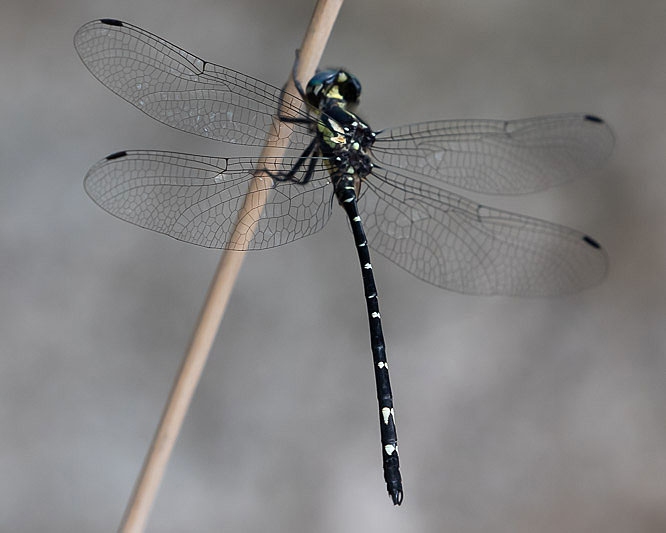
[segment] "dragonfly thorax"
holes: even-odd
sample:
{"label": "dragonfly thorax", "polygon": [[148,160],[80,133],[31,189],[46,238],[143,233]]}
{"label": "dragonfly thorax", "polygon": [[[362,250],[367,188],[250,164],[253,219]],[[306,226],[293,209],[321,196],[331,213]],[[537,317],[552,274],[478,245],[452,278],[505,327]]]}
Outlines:
{"label": "dragonfly thorax", "polygon": [[307,103],[319,111],[316,127],[318,140],[318,151],[329,160],[329,166],[338,198],[341,202],[348,197],[347,191],[340,195],[341,189],[350,190],[350,183],[353,182],[353,188],[358,194],[361,181],[369,175],[373,167],[368,151],[375,140],[375,134],[351,109],[360,101],[361,85],[357,78],[343,69],[330,69],[316,73],[308,83],[304,95]]}
{"label": "dragonfly thorax", "polygon": [[370,156],[360,146],[360,144],[352,139],[351,141],[331,151],[333,157],[329,157],[329,167],[334,188],[335,193],[340,203],[348,202],[352,197],[356,198],[360,195],[361,187],[363,180],[371,173],[373,166]]}
{"label": "dragonfly thorax", "polygon": [[[341,105],[334,99],[327,99],[322,108],[317,124],[318,150],[322,156],[328,159],[328,164],[336,194],[340,202],[348,200],[352,191],[359,195],[361,183],[371,172],[373,167],[369,151],[375,140],[375,134],[368,125],[362,122],[360,118]],[[349,183],[354,183],[352,188]]]}

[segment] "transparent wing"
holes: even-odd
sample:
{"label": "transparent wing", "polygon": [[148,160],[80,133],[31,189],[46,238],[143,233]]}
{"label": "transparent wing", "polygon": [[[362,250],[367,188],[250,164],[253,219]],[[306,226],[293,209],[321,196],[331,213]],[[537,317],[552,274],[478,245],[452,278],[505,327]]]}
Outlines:
{"label": "transparent wing", "polygon": [[[330,217],[332,186],[329,181],[329,174],[321,160],[316,160],[312,178],[308,183],[276,182],[266,178],[258,183],[255,198],[266,194],[267,200],[263,209],[255,204],[248,209],[240,223],[248,226],[256,224],[252,240],[232,240],[232,233],[256,168],[267,169],[273,173],[289,171],[299,159],[294,157],[280,158],[268,158],[259,163],[257,159],[241,158],[220,158],[159,151],[130,151],[113,154],[93,166],[86,175],[84,184],[87,193],[100,207],[119,218],[145,228],[162,233],[183,241],[206,247],[238,250],[271,248],[310,235],[322,229]],[[296,180],[303,177],[305,168],[295,173]]]}
{"label": "transparent wing", "polygon": [[292,148],[305,149],[312,137],[308,124],[279,122],[274,116],[280,106],[285,115],[307,118],[307,114],[300,110],[302,101],[300,97],[284,93],[278,88],[230,69],[206,61],[136,26],[111,19],[102,19],[85,24],[75,34],[74,45],[84,64],[101,83],[148,115],[163,123],[180,130],[212,139],[247,145],[264,145],[266,136],[274,125],[279,126],[280,136],[272,143],[282,145],[288,136]]}
{"label": "transparent wing", "polygon": [[493,120],[453,120],[426,122],[380,131],[372,150],[374,156],[383,166],[415,173],[472,191],[490,194],[514,194],[538,191],[572,179],[597,166],[610,155],[614,144],[614,137],[608,125],[596,116],[582,114],[564,114],[509,121]]}
{"label": "transparent wing", "polygon": [[483,206],[439,188],[389,170],[375,168],[372,175],[365,182],[360,203],[369,246],[417,277],[437,286],[468,294],[540,296],[574,292],[598,283],[604,278],[608,265],[607,254],[593,239],[575,230],[536,219]]}

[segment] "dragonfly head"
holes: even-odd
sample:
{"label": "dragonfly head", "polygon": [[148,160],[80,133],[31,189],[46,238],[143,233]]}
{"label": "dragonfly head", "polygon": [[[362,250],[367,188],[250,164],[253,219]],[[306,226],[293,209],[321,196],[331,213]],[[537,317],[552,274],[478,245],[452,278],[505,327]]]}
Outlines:
{"label": "dragonfly head", "polygon": [[357,78],[343,69],[332,69],[321,71],[314,75],[307,85],[306,90],[306,96],[307,102],[318,110],[327,99],[334,99],[346,104],[353,105],[357,104],[359,100],[361,91],[361,84]]}

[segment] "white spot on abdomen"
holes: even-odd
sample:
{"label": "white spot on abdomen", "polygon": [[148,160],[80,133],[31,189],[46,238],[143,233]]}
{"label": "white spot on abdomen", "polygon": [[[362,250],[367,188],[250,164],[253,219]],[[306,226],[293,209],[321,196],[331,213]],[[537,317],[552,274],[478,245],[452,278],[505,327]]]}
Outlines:
{"label": "white spot on abdomen", "polygon": [[381,411],[383,419],[385,424],[388,425],[389,421],[389,419],[392,415],[394,418],[394,410],[393,408],[384,407]]}
{"label": "white spot on abdomen", "polygon": [[370,263],[366,263],[364,266],[364,269],[372,269],[372,265]]}
{"label": "white spot on abdomen", "polygon": [[387,454],[387,455],[391,456],[394,452],[397,453],[397,447],[393,445],[389,444],[388,444],[384,446],[384,449]]}

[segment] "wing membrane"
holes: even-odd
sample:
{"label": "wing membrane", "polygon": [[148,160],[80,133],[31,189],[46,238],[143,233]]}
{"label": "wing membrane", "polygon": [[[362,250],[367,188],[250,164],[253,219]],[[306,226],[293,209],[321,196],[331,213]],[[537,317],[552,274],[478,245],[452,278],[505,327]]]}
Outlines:
{"label": "wing membrane", "polygon": [[[435,121],[380,131],[371,152],[379,163],[366,181],[360,204],[371,246],[407,271],[432,284],[465,293],[484,294],[543,295],[573,292],[601,281],[607,270],[607,254],[593,239],[573,229],[479,205],[439,187],[440,182],[483,193],[511,194],[537,191],[568,180],[598,165],[609,155],[614,143],[612,132],[602,120],[590,115],[570,114],[511,121],[473,120]],[[202,246],[237,250],[270,248],[318,232],[330,218],[333,190],[325,160],[314,158],[312,177],[306,184],[289,181],[251,181],[258,168],[277,174],[289,172],[299,160],[294,157],[263,159],[221,158],[157,151],[133,151],[113,154],[92,167],[85,178],[86,191],[98,205],[123,220]],[[279,106],[286,115],[310,120],[301,109],[301,98],[233,70],[207,62],[146,31],[126,23],[105,19],[86,24],[75,34],[75,47],[85,65],[104,85],[148,115],[172,127],[212,139],[250,145],[265,145],[267,134],[276,128],[279,136],[272,144],[303,150],[310,145],[313,135],[310,123],[284,123],[275,117]],[[256,228],[250,240],[231,238],[251,182],[259,185],[254,192],[268,199],[264,208],[251,204],[240,223]],[[293,176],[301,181],[309,165],[305,163]],[[425,176],[429,182],[418,180],[414,175]]]}
{"label": "wing membrane", "polygon": [[[268,196],[264,209],[255,205],[249,209],[241,221],[245,225],[256,225],[252,240],[232,240],[232,233],[251,181],[257,169],[267,169],[273,173],[290,171],[298,159],[294,157],[280,158],[268,158],[259,163],[257,159],[241,158],[220,158],[160,151],[132,151],[114,154],[99,162],[90,169],[85,178],[85,189],[92,199],[105,210],[119,218],[139,226],[163,233],[180,240],[206,247],[239,250],[275,247],[312,234],[322,229],[330,217],[332,188],[327,171],[320,160],[316,160],[312,179],[307,183],[260,181],[255,193]],[[299,170],[294,177],[301,180],[306,170]]]}
{"label": "wing membrane", "polygon": [[142,29],[127,23],[108,19],[89,22],[79,29],[74,38],[74,45],[84,64],[97,79],[115,93],[148,115],[163,123],[180,130],[216,140],[248,145],[266,145],[266,135],[275,126],[279,126],[279,137],[271,144],[284,145],[288,136],[293,149],[304,149],[312,137],[308,124],[286,123],[276,120],[275,115],[280,104],[285,115],[307,118],[307,114],[300,110],[302,101],[300,97],[285,93],[278,88],[230,69],[206,61]]}
{"label": "wing membrane", "polygon": [[417,277],[437,286],[468,294],[539,296],[574,292],[598,283],[605,277],[608,263],[606,252],[592,239],[579,231],[536,219],[483,206],[434,186],[422,183],[406,175],[383,169],[375,169],[366,182],[366,188],[360,202],[370,246],[386,257]]}
{"label": "wing membrane", "polygon": [[380,131],[372,150],[374,156],[383,166],[415,173],[464,189],[489,194],[514,194],[538,191],[570,180],[597,166],[610,155],[614,144],[614,137],[609,127],[600,118],[582,114],[563,114],[511,121],[489,120],[450,120],[421,123]]}

